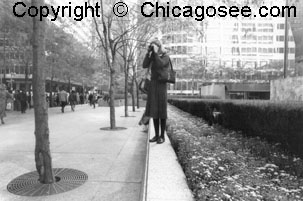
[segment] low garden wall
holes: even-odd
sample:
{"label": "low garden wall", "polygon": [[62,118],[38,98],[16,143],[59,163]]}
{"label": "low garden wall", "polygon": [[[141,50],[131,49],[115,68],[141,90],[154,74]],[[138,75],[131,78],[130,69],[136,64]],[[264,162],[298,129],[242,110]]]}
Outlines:
{"label": "low garden wall", "polygon": [[215,96],[221,98],[219,99],[224,99],[226,98],[226,94],[225,85],[221,84],[210,84],[212,85],[202,86],[200,90],[201,91],[201,95],[206,96]]}
{"label": "low garden wall", "polygon": [[229,129],[240,131],[245,135],[250,136],[258,136],[267,140],[280,143],[286,148],[293,153],[303,156],[303,149],[301,148],[303,143],[303,106],[300,102],[292,103],[281,103],[270,101],[247,101],[249,100],[242,101],[220,100],[200,100],[178,99],[169,99],[169,103],[189,113],[204,119],[211,125],[214,121],[214,111],[220,114],[217,123]]}

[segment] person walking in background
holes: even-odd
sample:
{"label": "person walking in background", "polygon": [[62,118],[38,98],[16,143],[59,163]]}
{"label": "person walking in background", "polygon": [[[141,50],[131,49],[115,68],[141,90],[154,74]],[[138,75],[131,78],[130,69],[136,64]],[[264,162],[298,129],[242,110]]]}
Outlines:
{"label": "person walking in background", "polygon": [[13,96],[9,93],[8,92],[6,89],[6,85],[2,84],[0,84],[0,115],[1,123],[4,124],[5,124],[4,119],[5,116],[6,118],[6,113],[5,111],[8,103],[8,99],[12,99],[13,101]]}
{"label": "person walking in background", "polygon": [[59,92],[57,92],[55,96],[56,96],[56,101],[55,99],[56,103],[56,106],[59,106],[60,104],[59,96]]}
{"label": "person walking in background", "polygon": [[82,92],[79,97],[80,101],[80,104],[83,105],[84,103],[84,94]]}
{"label": "person walking in background", "polygon": [[91,92],[89,95],[88,99],[89,99],[90,106],[94,106],[93,107],[95,110],[95,105],[97,101],[97,96],[96,92]]}
{"label": "person walking in background", "polygon": [[75,106],[77,102],[77,96],[75,91],[73,89],[71,93],[71,95],[70,93],[68,100],[69,98],[69,102],[71,106],[71,109],[74,113],[75,109]]}
{"label": "person walking in background", "polygon": [[27,96],[24,90],[22,90],[19,95],[20,99],[21,111],[21,113],[25,113],[27,108]]}
{"label": "person walking in background", "polygon": [[88,100],[91,107],[93,103],[93,93],[90,92],[88,96]]}
{"label": "person walking in background", "polygon": [[30,92],[26,92],[27,100],[27,108],[30,109],[31,109],[31,96]]}
{"label": "person walking in background", "polygon": [[62,87],[62,89],[58,94],[59,100],[61,107],[61,112],[64,113],[64,109],[67,104],[68,99],[67,94],[67,93]]}
{"label": "person walking in background", "polygon": [[18,90],[16,90],[13,96],[14,96],[14,110],[17,111],[21,111],[21,106],[20,95],[20,91]]}
{"label": "person walking in background", "polygon": [[[156,142],[161,145],[165,140],[165,135],[164,137],[166,127],[167,111],[167,83],[158,80],[161,72],[165,71],[169,67],[170,63],[170,59],[168,55],[163,51],[162,46],[160,41],[156,39],[152,41],[149,47],[146,55],[143,62],[143,68],[151,68],[151,82],[150,87],[148,91],[145,115],[153,118],[155,132],[155,136],[149,142]],[[161,135],[159,135],[159,127],[161,124]]]}
{"label": "person walking in background", "polygon": [[94,110],[96,105],[96,104],[98,100],[98,96],[96,92],[93,93],[92,103]]}
{"label": "person walking in background", "polygon": [[80,104],[80,96],[78,92],[76,92],[76,104]]}

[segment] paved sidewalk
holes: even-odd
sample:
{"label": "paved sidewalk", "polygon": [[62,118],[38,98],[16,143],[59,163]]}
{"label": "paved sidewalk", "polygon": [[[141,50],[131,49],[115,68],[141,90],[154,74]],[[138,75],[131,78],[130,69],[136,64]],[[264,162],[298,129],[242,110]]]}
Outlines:
{"label": "paved sidewalk", "polygon": [[14,195],[8,192],[6,188],[7,184],[16,177],[28,172],[35,171],[34,150],[35,144],[34,127],[33,110],[29,110],[26,114],[22,115],[15,112],[10,112],[5,120],[6,124],[0,126],[0,201],[24,201],[28,200],[43,201],[89,201],[93,200],[98,201],[135,201],[140,200],[141,189],[146,157],[146,146],[147,134],[141,131],[143,129],[137,124],[142,115],[143,109],[139,112],[132,112],[129,108],[129,114],[136,117],[124,118],[124,107],[116,107],[116,118],[117,126],[127,128],[126,130],[114,131],[106,131],[100,130],[100,127],[109,127],[109,107],[97,107],[94,109],[86,105],[76,107],[76,112],[71,112],[70,107],[66,107],[66,111],[63,115],[58,107],[49,109],[49,121],[51,150],[53,162],[53,168],[73,168],[84,172],[88,174],[88,181],[81,186],[71,191],[51,196],[37,197],[26,197]]}

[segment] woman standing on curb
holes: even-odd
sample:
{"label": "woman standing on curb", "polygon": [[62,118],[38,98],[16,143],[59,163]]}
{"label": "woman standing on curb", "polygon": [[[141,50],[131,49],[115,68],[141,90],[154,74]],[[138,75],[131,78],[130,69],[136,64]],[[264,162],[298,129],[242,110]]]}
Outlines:
{"label": "woman standing on curb", "polygon": [[[151,82],[147,97],[146,109],[145,114],[153,119],[154,123],[155,135],[149,142],[156,142],[161,145],[165,140],[164,134],[165,134],[166,123],[167,115],[167,83],[158,80],[161,73],[163,71],[167,68],[169,68],[170,63],[170,59],[168,55],[163,51],[162,46],[160,41],[156,39],[152,41],[149,47],[146,55],[143,62],[143,68],[151,68]],[[161,128],[161,135],[159,135],[159,125]]]}
{"label": "woman standing on curb", "polygon": [[7,100],[9,99],[13,99],[12,95],[7,92],[6,89],[6,85],[2,84],[0,84],[0,115],[1,123],[3,124],[5,123],[3,118],[6,116],[6,112],[5,111],[7,104]]}

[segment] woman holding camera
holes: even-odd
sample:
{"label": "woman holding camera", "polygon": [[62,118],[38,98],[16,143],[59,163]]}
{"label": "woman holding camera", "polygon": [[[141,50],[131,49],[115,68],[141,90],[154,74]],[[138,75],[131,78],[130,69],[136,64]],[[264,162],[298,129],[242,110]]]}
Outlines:
{"label": "woman holding camera", "polygon": [[[166,123],[167,115],[167,83],[162,81],[158,80],[161,71],[165,71],[166,68],[169,68],[170,63],[170,59],[168,55],[163,51],[161,43],[159,40],[153,40],[150,45],[147,53],[144,59],[143,64],[143,68],[151,68],[151,82],[147,97],[146,109],[145,114],[153,119],[154,123],[155,135],[149,142],[156,142],[161,145],[165,140],[164,134],[165,134]],[[159,133],[159,127],[161,127],[161,136]]]}

